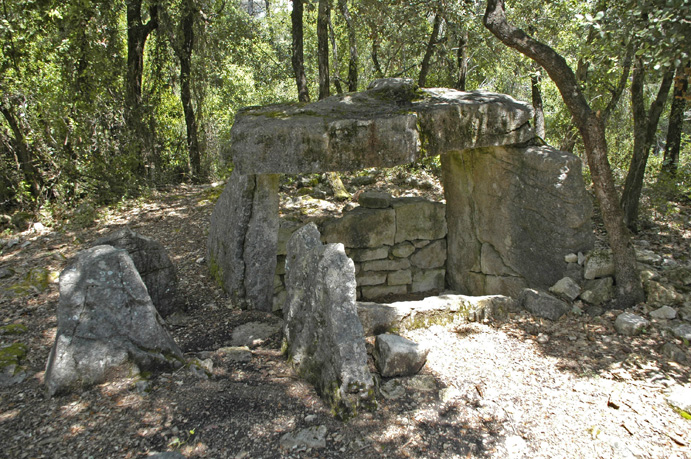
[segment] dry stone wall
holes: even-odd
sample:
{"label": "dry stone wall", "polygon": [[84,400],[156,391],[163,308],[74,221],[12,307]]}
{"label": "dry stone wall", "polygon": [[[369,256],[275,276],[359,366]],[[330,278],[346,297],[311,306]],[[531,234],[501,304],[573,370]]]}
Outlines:
{"label": "dry stone wall", "polygon": [[[446,207],[444,203],[430,201],[424,198],[410,197],[392,199],[388,193],[362,193],[359,200],[360,206],[346,213],[341,217],[328,220],[322,224],[322,241],[326,243],[343,243],[347,254],[355,263],[358,299],[371,300],[393,295],[441,291],[445,286],[447,243]],[[280,309],[285,301],[284,285],[286,241],[300,225],[293,222],[282,222],[279,234],[277,265],[274,287],[274,309]]]}

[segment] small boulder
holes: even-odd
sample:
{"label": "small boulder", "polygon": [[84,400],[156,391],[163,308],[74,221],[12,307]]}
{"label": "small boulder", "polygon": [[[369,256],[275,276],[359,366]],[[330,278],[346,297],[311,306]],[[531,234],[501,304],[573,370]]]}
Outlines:
{"label": "small boulder", "polygon": [[671,320],[676,318],[677,314],[676,310],[669,306],[664,306],[660,308],[650,312],[649,314],[651,318],[656,319]]}
{"label": "small boulder", "polygon": [[626,312],[619,315],[615,321],[614,326],[618,333],[629,336],[633,336],[642,332],[642,331],[651,324],[647,319],[632,313]]}
{"label": "small boulder", "polygon": [[147,289],[127,251],[104,245],[79,252],[74,260],[60,275],[60,296],[57,312],[58,326],[56,338],[48,359],[45,377],[48,395],[98,383],[123,371],[130,374],[143,370],[149,371],[179,368],[184,360],[182,352],[164,327],[163,320],[157,312],[148,294]]}
{"label": "small boulder", "polygon": [[322,425],[323,426],[314,426],[303,429],[296,432],[289,432],[283,435],[280,440],[280,448],[287,450],[291,450],[295,448],[305,448],[318,449],[326,447],[326,443],[327,427]]}
{"label": "small boulder", "polygon": [[672,332],[677,338],[683,339],[687,341],[691,341],[691,324],[682,324],[672,328]]}
{"label": "small boulder", "polygon": [[390,207],[392,198],[391,194],[385,192],[371,191],[364,191],[358,198],[358,202],[361,207],[375,209],[381,209]]}
{"label": "small boulder", "polygon": [[161,316],[166,317],[178,309],[176,300],[177,282],[177,274],[174,266],[162,244],[150,238],[141,235],[126,227],[98,239],[94,242],[93,246],[104,245],[109,245],[119,249],[123,249],[127,251],[147,288],[150,297],[154,305]]}
{"label": "small boulder", "polygon": [[600,305],[614,298],[613,277],[605,277],[587,281],[585,284],[585,290],[580,294],[581,299],[587,303],[594,305]]}
{"label": "small boulder", "polygon": [[570,311],[571,307],[565,302],[545,292],[539,291],[532,289],[524,289],[519,296],[519,304],[534,315],[556,321],[563,315]]}
{"label": "small boulder", "polygon": [[679,386],[675,386],[667,396],[667,402],[672,406],[687,413],[687,414],[691,414],[691,387]]}
{"label": "small boulder", "polygon": [[576,299],[580,295],[581,291],[580,287],[574,280],[569,277],[564,277],[551,287],[549,288],[550,292],[560,297],[562,297],[572,301]]}
{"label": "small boulder", "polygon": [[389,334],[384,334],[376,336],[373,355],[376,366],[382,377],[407,376],[417,374],[425,363],[429,350],[410,340],[397,335]]}
{"label": "small boulder", "polygon": [[585,261],[584,272],[584,277],[587,279],[593,279],[610,276],[614,275],[615,269],[612,254],[609,250],[594,250],[589,253]]}
{"label": "small boulder", "polygon": [[672,285],[666,286],[659,282],[658,282],[652,280],[645,283],[645,286],[647,303],[652,306],[659,306],[673,304],[680,304],[684,302],[684,296],[678,293]]}

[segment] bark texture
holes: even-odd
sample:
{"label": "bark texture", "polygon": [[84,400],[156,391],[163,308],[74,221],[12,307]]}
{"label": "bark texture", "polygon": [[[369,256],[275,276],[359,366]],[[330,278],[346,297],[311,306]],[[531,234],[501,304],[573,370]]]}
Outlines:
{"label": "bark texture", "polygon": [[191,89],[191,63],[195,37],[194,36],[194,24],[197,11],[193,0],[185,0],[182,6],[182,11],[180,27],[181,39],[179,50],[180,71],[181,87],[181,100],[183,108],[186,125],[187,145],[189,155],[191,174],[194,180],[198,181],[202,179],[201,164],[201,156],[196,118],[193,105]]}
{"label": "bark texture", "polygon": [[433,24],[433,28],[420,68],[420,72],[418,80],[418,87],[426,87],[426,79],[429,72],[430,63],[435,47],[439,40],[438,36],[443,18],[439,13],[436,13]]}
{"label": "bark texture", "polygon": [[674,85],[673,100],[671,106],[669,118],[669,125],[667,133],[662,172],[673,177],[676,173],[678,166],[685,106],[688,93],[689,76],[691,75],[691,60],[685,64],[680,65],[676,71]]}
{"label": "bark texture", "polygon": [[328,0],[319,0],[318,9],[317,29],[318,49],[319,88],[319,100],[330,96],[329,58],[329,53],[328,32],[330,17],[330,8]]}
{"label": "bark texture", "polygon": [[347,5],[347,0],[338,0],[339,8],[346,23],[347,32],[348,36],[349,50],[348,84],[348,91],[353,92],[357,91],[358,83],[358,57],[356,33],[352,18]]}
{"label": "bark texture", "polygon": [[310,99],[304,67],[303,22],[303,13],[304,9],[303,0],[293,0],[293,8],[291,13],[292,35],[292,64],[295,76],[298,92],[298,100],[301,102],[309,102]]}
{"label": "bark texture", "polygon": [[564,58],[550,47],[528,36],[524,31],[509,24],[505,16],[503,0],[488,0],[487,7],[483,21],[484,25],[507,46],[515,49],[540,64],[556,84],[568,109],[583,139],[586,156],[603,219],[616,266],[617,300],[619,307],[628,307],[645,300],[645,296],[638,273],[631,236],[625,224],[609,162],[604,123],[599,113],[592,111],[581,90],[575,75]]}

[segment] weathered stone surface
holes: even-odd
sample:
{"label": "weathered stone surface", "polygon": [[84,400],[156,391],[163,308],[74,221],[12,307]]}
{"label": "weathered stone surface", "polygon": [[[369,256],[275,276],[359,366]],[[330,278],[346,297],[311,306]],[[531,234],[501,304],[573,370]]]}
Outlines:
{"label": "weathered stone surface", "polygon": [[430,270],[417,271],[413,274],[413,278],[411,290],[413,292],[426,292],[436,290],[443,290],[445,286],[445,281],[446,269],[428,269]]}
{"label": "weathered stone surface", "polygon": [[323,426],[313,426],[294,432],[289,432],[283,435],[280,440],[280,447],[285,450],[290,451],[297,448],[303,448],[318,449],[326,447],[326,443],[327,427],[322,425]]}
{"label": "weathered stone surface", "polygon": [[280,220],[279,225],[278,237],[277,242],[277,254],[280,256],[285,256],[287,252],[286,247],[287,242],[295,231],[300,228],[303,224],[296,222],[288,220]]}
{"label": "weathered stone surface", "polygon": [[242,346],[255,347],[262,344],[262,343],[281,331],[282,323],[278,322],[271,323],[263,322],[248,322],[237,327],[233,330],[231,342],[231,346]]}
{"label": "weathered stone surface", "polygon": [[412,283],[412,274],[410,270],[401,270],[399,271],[390,272],[387,277],[387,285],[404,285]]}
{"label": "weathered stone surface", "polygon": [[376,366],[382,377],[411,376],[418,373],[426,361],[429,350],[412,341],[397,335],[389,334],[381,334],[376,337],[375,342],[373,355]]}
{"label": "weathered stone surface", "polygon": [[388,273],[386,272],[367,271],[359,274],[356,278],[358,286],[365,286],[380,285],[386,283]]}
{"label": "weathered stone surface", "polygon": [[446,212],[444,203],[430,201],[420,197],[406,197],[393,200],[392,205],[396,213],[396,225],[395,242],[397,243],[421,239],[431,240],[444,238],[447,233]]}
{"label": "weathered stone surface", "polygon": [[358,315],[367,336],[402,330],[416,329],[436,324],[445,324],[463,322],[468,320],[477,321],[488,319],[505,317],[510,312],[516,312],[518,308],[517,302],[509,297],[496,295],[488,296],[469,296],[449,294],[424,298],[418,301],[403,301],[386,304],[370,302],[357,302]]}
{"label": "weathered stone surface", "polygon": [[442,155],[442,169],[446,200],[448,235],[447,281],[452,289],[471,294],[501,293],[516,294],[516,287],[522,284],[537,288],[547,289],[564,276],[567,265],[565,255],[587,250],[594,244],[589,218],[593,209],[583,183],[580,159],[570,154],[545,146],[520,148],[506,147],[486,148]]}
{"label": "weathered stone surface", "polygon": [[110,245],[117,248],[126,250],[132,259],[138,272],[146,286],[150,297],[157,310],[163,317],[167,317],[178,309],[176,298],[177,284],[177,277],[175,268],[162,244],[147,237],[140,235],[129,228],[124,228],[96,240],[93,245]]}
{"label": "weathered stone surface", "polygon": [[396,228],[394,209],[369,209],[358,207],[351,211],[344,213],[341,218],[326,222],[323,226],[323,240],[327,243],[340,243],[349,248],[378,248],[384,245],[393,246]]}
{"label": "weathered stone surface", "polygon": [[163,321],[154,306],[132,260],[126,251],[108,246],[97,246],[78,253],[77,257],[60,275],[60,298],[57,311],[58,327],[56,339],[49,356],[45,377],[45,384],[50,395],[81,386],[87,386],[102,381],[112,372],[122,369],[129,372],[134,367],[147,371],[179,367],[183,358],[181,351],[163,326]]}
{"label": "weathered stone surface", "polygon": [[363,271],[395,271],[404,269],[408,269],[410,266],[410,262],[406,259],[387,259],[385,260],[375,260],[362,263],[362,267]]}
{"label": "weathered stone surface", "polygon": [[407,293],[407,287],[404,285],[375,285],[371,286],[363,286],[361,289],[363,299],[376,299],[385,297],[391,295],[402,295]]}
{"label": "weathered stone surface", "polygon": [[371,191],[367,191],[360,194],[358,198],[358,202],[363,208],[381,209],[390,207],[392,198],[391,194],[386,192]]}
{"label": "weathered stone surface", "polygon": [[447,252],[446,241],[444,238],[433,242],[426,246],[420,249],[410,257],[411,264],[418,268],[427,269],[443,267],[445,265]]}
{"label": "weathered stone surface", "polygon": [[614,326],[618,333],[629,336],[632,336],[638,334],[651,324],[647,319],[632,313],[626,312],[619,315],[615,321]]}
{"label": "weathered stone surface", "polygon": [[574,280],[569,277],[565,277],[561,279],[549,289],[550,292],[558,296],[566,298],[572,301],[580,295],[581,291],[580,287]]}
{"label": "weathered stone surface", "polygon": [[667,402],[672,406],[683,411],[691,416],[691,387],[678,385],[673,387],[667,397]]}
{"label": "weathered stone surface", "polygon": [[351,259],[356,262],[361,262],[374,260],[387,259],[389,251],[387,247],[378,247],[380,248],[368,249],[353,249],[347,250],[347,253]]}
{"label": "weathered stone surface", "polygon": [[374,381],[368,370],[363,328],[358,318],[355,302],[356,283],[353,262],[346,255],[342,244],[321,244],[319,230],[311,223],[296,231],[289,241],[286,263],[286,286],[288,297],[284,311],[284,332],[286,353],[292,361],[299,375],[314,384],[320,394],[331,406],[336,415],[345,419],[355,415],[360,407],[371,408],[375,406],[374,393]]}
{"label": "weathered stone surface", "polygon": [[522,307],[537,316],[549,319],[555,321],[571,310],[571,307],[565,302],[545,292],[532,289],[524,289],[521,294],[518,300]]}
{"label": "weathered stone surface", "polygon": [[508,96],[479,91],[465,92],[448,89],[424,89],[417,91],[412,81],[378,81],[369,91],[333,96],[311,104],[289,104],[243,109],[237,113],[231,132],[230,152],[237,171],[243,174],[299,173],[356,170],[371,167],[387,167],[414,162],[425,151],[430,155],[493,145],[508,145],[527,141],[534,136],[529,124],[532,117],[531,107]]}
{"label": "weathered stone surface", "polygon": [[391,253],[394,257],[401,258],[406,258],[412,254],[415,250],[415,246],[410,242],[407,241],[402,243],[398,244],[391,249]]}
{"label": "weathered stone surface", "polygon": [[233,303],[243,308],[272,311],[272,292],[271,287],[276,269],[279,225],[278,212],[278,175],[249,176],[240,174],[234,170],[228,183],[216,204],[212,215],[207,246],[207,257],[211,274],[229,295]]}
{"label": "weathered stone surface", "polygon": [[594,250],[590,253],[588,255],[585,261],[584,270],[584,275],[585,279],[593,279],[613,276],[615,272],[615,268],[611,251],[599,249],[600,250]]}

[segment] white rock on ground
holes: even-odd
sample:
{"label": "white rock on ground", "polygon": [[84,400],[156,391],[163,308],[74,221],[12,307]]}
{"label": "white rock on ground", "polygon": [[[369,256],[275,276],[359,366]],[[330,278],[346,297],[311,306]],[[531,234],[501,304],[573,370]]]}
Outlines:
{"label": "white rock on ground", "polygon": [[676,310],[669,306],[664,306],[649,313],[650,317],[656,319],[665,319],[670,320],[676,318],[677,314]]}
{"label": "white rock on ground", "polygon": [[572,301],[580,295],[581,291],[580,287],[574,280],[569,277],[564,277],[552,286],[549,290],[553,294],[567,298]]}
{"label": "white rock on ground", "polygon": [[677,386],[672,389],[667,398],[667,402],[672,406],[691,414],[691,387]]}
{"label": "white rock on ground", "polygon": [[625,335],[632,336],[637,334],[650,325],[650,323],[647,319],[632,313],[625,312],[619,315],[615,321],[614,326],[618,333]]}
{"label": "white rock on ground", "polygon": [[410,340],[400,336],[391,334],[383,334],[376,337],[373,356],[378,370],[383,377],[404,376],[409,376],[418,373],[424,364],[430,349],[425,348]]}

